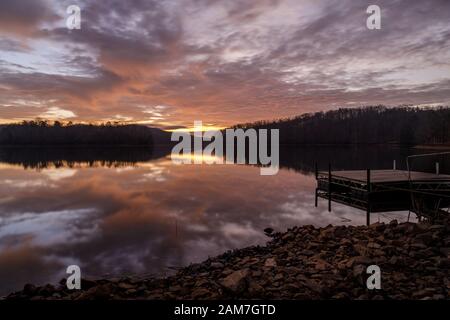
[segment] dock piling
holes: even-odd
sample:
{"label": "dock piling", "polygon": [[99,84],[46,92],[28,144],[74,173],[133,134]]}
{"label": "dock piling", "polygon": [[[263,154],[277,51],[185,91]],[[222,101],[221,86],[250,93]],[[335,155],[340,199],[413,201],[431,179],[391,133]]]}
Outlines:
{"label": "dock piling", "polygon": [[316,188],[315,191],[315,207],[318,207],[318,188]]}
{"label": "dock piling", "polygon": [[370,201],[371,183],[371,174],[370,169],[367,169],[367,198],[366,217],[366,223],[368,227],[370,224],[370,217],[371,205]]}
{"label": "dock piling", "polygon": [[329,163],[328,170],[328,211],[331,212],[331,186],[332,180],[331,167],[331,163]]}

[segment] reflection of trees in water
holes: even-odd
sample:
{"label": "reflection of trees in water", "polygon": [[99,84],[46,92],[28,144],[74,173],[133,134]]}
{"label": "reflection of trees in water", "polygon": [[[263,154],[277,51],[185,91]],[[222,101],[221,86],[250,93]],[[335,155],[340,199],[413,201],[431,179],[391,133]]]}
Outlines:
{"label": "reflection of trees in water", "polygon": [[[389,169],[393,168],[393,161],[396,160],[396,169],[406,170],[406,156],[413,154],[418,154],[429,153],[430,150],[384,146],[372,146],[346,147],[328,146],[294,147],[282,146],[280,149],[280,167],[287,168],[296,170],[306,174],[314,172],[315,163],[317,163],[319,170],[327,170],[329,164],[331,164],[333,170],[350,170],[377,169]],[[441,173],[450,173],[450,155],[444,156],[437,156],[415,159],[411,166],[411,160],[410,162],[411,170],[430,172],[434,172],[435,168],[435,162],[439,162]]]}
{"label": "reflection of trees in water", "polygon": [[[81,165],[92,167],[120,167],[129,166],[139,162],[146,162],[170,155],[172,145],[159,145],[152,147],[8,147],[0,148],[0,162],[22,166],[26,168],[37,169],[53,167],[57,168],[66,167],[75,167]],[[389,169],[393,167],[393,161],[396,160],[397,169],[406,170],[406,156],[413,154],[419,154],[431,152],[429,150],[383,146],[361,146],[357,147],[345,146],[280,146],[280,167],[297,171],[307,175],[314,172],[316,162],[320,170],[326,170],[330,162],[333,170]],[[414,159],[410,164],[412,170],[434,172],[436,162],[439,162],[440,173],[450,173],[450,155]]]}
{"label": "reflection of trees in water", "polygon": [[[413,148],[395,147],[387,145],[383,146],[306,146],[282,145],[280,148],[280,168],[294,170],[306,175],[314,173],[316,162],[319,170],[328,170],[328,165],[331,164],[333,170],[392,169],[394,159],[396,162],[396,168],[400,170],[407,170],[406,161],[407,156],[414,154],[421,154],[433,152],[429,150]],[[410,160],[410,167],[412,171],[435,172],[435,163],[439,161],[440,173],[450,173],[450,155],[436,156]]]}
{"label": "reflection of trees in water", "polygon": [[0,162],[16,165],[20,165],[27,169],[42,169],[52,167],[56,168],[69,167],[75,167],[81,165],[92,167],[120,167],[129,166],[139,162],[144,162],[164,157],[170,153],[170,146],[157,146],[153,147],[149,146],[147,147],[6,147],[0,148]]}

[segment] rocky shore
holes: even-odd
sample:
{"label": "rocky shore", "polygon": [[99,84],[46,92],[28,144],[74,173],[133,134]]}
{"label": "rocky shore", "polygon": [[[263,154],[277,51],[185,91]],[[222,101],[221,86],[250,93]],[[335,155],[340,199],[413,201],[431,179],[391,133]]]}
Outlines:
{"label": "rocky shore", "polygon": [[[312,226],[295,227],[284,233],[273,233],[267,230],[272,239],[264,246],[256,246],[227,252],[198,264],[193,264],[178,271],[176,275],[165,278],[140,278],[130,277],[110,279],[90,280],[82,279],[82,290],[67,290],[64,278],[59,286],[48,285],[40,287],[27,284],[22,291],[10,294],[5,299],[28,300],[53,299],[76,300],[107,299],[450,299],[450,226],[448,221],[439,223],[399,223],[395,220],[388,224],[376,223],[368,226],[328,226],[324,228],[316,228]],[[381,268],[381,290],[369,290],[366,285],[367,267],[374,264]]]}

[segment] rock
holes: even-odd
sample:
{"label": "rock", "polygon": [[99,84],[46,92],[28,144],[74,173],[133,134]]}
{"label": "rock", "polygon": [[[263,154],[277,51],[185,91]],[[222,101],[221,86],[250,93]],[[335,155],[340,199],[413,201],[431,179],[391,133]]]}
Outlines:
{"label": "rock", "polygon": [[301,253],[301,254],[306,256],[309,257],[314,255],[315,253],[314,251],[305,249],[306,250],[302,250]]}
{"label": "rock", "polygon": [[338,299],[340,300],[345,299],[349,299],[349,295],[348,294],[344,292],[339,292],[341,293],[338,293],[333,296],[332,295],[332,299]]}
{"label": "rock", "polygon": [[210,295],[211,293],[210,291],[204,288],[198,288],[194,290],[191,295],[193,299],[205,298],[206,297]]}
{"label": "rock", "polygon": [[364,265],[369,265],[372,263],[372,259],[368,257],[364,256],[355,256],[357,257],[353,257],[348,260],[346,266],[347,268],[351,268],[355,265],[361,264]]}
{"label": "rock", "polygon": [[378,244],[374,242],[369,242],[367,246],[368,248],[373,249],[377,249],[381,248],[381,245]]}
{"label": "rock", "polygon": [[433,248],[429,247],[426,247],[428,248],[419,251],[418,254],[419,256],[424,257],[430,257],[435,255]]}
{"label": "rock", "polygon": [[133,295],[137,293],[137,290],[135,289],[130,289],[126,291],[125,294],[128,295]]}
{"label": "rock", "polygon": [[134,289],[135,287],[135,285],[124,282],[120,282],[118,285],[118,287],[125,290]]}
{"label": "rock", "polygon": [[270,258],[266,259],[266,260],[264,264],[265,267],[269,267],[272,268],[277,266],[276,260],[273,258]]}
{"label": "rock", "polygon": [[429,230],[443,230],[447,227],[445,225],[441,225],[435,224],[437,225],[431,225],[429,228]]}
{"label": "rock", "polygon": [[331,268],[331,265],[326,261],[322,259],[315,259],[314,262],[314,268],[317,270],[326,270]]}
{"label": "rock", "polygon": [[419,291],[412,293],[412,298],[416,299],[418,298],[422,298],[430,294],[428,290],[419,290]]}
{"label": "rock", "polygon": [[439,248],[441,249],[439,250],[442,255],[447,256],[450,260],[450,248],[448,247],[441,247],[443,248]]}
{"label": "rock", "polygon": [[84,279],[82,277],[81,282],[81,289],[86,290],[91,288],[97,285],[97,283],[96,282],[92,280]]}
{"label": "rock", "polygon": [[243,269],[234,272],[222,280],[221,285],[228,290],[234,293],[239,293],[245,290],[246,286],[246,278],[247,278],[249,274],[249,270],[247,269]]}
{"label": "rock", "polygon": [[385,230],[386,226],[384,223],[380,222],[377,222],[372,224],[368,227],[371,229],[373,229],[378,232],[383,232]]}
{"label": "rock", "polygon": [[224,264],[219,262],[213,262],[210,264],[211,268],[216,269],[220,269],[224,267]]}
{"label": "rock", "polygon": [[424,243],[422,244],[428,245],[432,244],[433,240],[433,237],[431,233],[420,233],[422,234],[417,234],[415,238],[415,241],[419,243]]}
{"label": "rock", "polygon": [[90,289],[80,294],[76,299],[77,300],[104,300],[109,298],[111,293],[112,293],[112,289],[111,285],[110,285],[104,284],[106,285],[102,285],[90,288]]}
{"label": "rock", "polygon": [[390,221],[389,224],[390,227],[396,227],[398,225],[398,221],[394,219],[395,220]]}
{"label": "rock", "polygon": [[278,281],[283,279],[284,277],[282,273],[279,273],[275,275],[274,280],[274,281]]}
{"label": "rock", "polygon": [[49,284],[46,285],[37,289],[37,293],[42,296],[46,296],[44,297],[51,296],[55,291],[55,287],[53,285]]}
{"label": "rock", "polygon": [[287,233],[286,234],[282,236],[282,240],[285,241],[289,241],[294,239],[295,238],[294,234],[293,234],[289,232]]}
{"label": "rock", "polygon": [[320,295],[323,293],[324,289],[319,283],[313,280],[309,280],[309,279],[305,281],[305,286],[311,290],[312,291],[319,294]]}
{"label": "rock", "polygon": [[264,232],[267,236],[271,236],[274,230],[275,229],[273,229],[269,227],[267,228],[266,229],[265,227]]}
{"label": "rock", "polygon": [[363,276],[364,276],[366,271],[366,267],[362,265],[355,265],[353,268],[353,276],[358,283],[362,285],[364,284],[364,281]]}
{"label": "rock", "polygon": [[427,246],[422,243],[420,243],[414,242],[416,243],[412,243],[411,246],[412,248],[417,249],[427,249]]}
{"label": "rock", "polygon": [[260,277],[262,274],[262,272],[258,270],[254,271],[252,273],[253,278],[254,277]]}
{"label": "rock", "polygon": [[368,250],[367,246],[358,244],[355,244],[353,247],[353,248],[359,255],[364,256],[368,253],[369,250]]}
{"label": "rock", "polygon": [[234,272],[232,271],[234,270],[227,268],[223,270],[222,273],[222,274],[226,276]]}
{"label": "rock", "polygon": [[179,285],[174,285],[176,286],[171,286],[167,289],[171,292],[178,292],[182,290],[182,287]]}
{"label": "rock", "polygon": [[250,283],[248,289],[249,294],[254,298],[256,298],[256,297],[264,292],[264,288],[261,285],[254,281],[253,281],[251,282]]}
{"label": "rock", "polygon": [[23,293],[27,295],[33,295],[36,291],[36,286],[35,286],[31,284],[26,284],[23,289]]}

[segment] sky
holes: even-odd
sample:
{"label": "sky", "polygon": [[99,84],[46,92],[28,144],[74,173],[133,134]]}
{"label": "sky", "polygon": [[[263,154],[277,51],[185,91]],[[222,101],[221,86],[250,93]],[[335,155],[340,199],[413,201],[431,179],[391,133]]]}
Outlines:
{"label": "sky", "polygon": [[[79,122],[115,121],[146,124],[166,129],[192,127],[195,120],[209,127],[224,127],[238,123],[289,117],[311,112],[347,107],[374,105],[450,105],[450,0],[257,0],[105,0],[101,1],[59,0],[0,0],[0,124],[38,118]],[[367,7],[373,3],[381,7],[381,30],[371,30],[366,27]],[[78,5],[81,10],[81,29],[69,30],[66,25],[68,5]]]}

